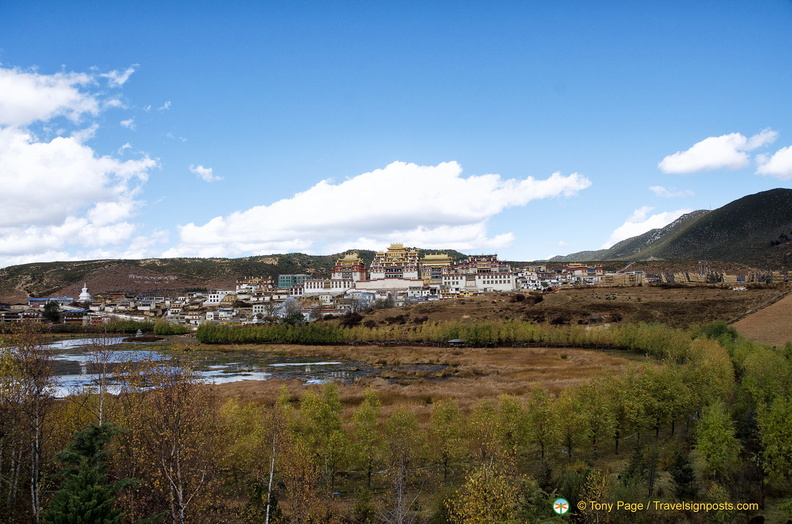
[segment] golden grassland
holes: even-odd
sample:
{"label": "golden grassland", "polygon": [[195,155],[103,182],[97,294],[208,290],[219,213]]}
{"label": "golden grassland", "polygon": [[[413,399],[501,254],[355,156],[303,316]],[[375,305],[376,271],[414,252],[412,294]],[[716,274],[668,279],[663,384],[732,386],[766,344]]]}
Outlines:
{"label": "golden grassland", "polygon": [[[422,419],[428,416],[432,403],[445,398],[455,399],[461,408],[465,409],[479,400],[494,399],[503,394],[526,397],[534,387],[541,386],[556,394],[566,387],[582,384],[596,377],[617,374],[633,360],[644,358],[626,351],[610,352],[564,348],[484,348],[345,346],[312,346],[276,345],[269,347],[247,345],[235,347],[241,349],[276,352],[289,357],[344,360],[370,364],[378,370],[377,376],[359,379],[350,385],[339,384],[342,403],[347,407],[358,406],[366,389],[376,390],[386,412],[395,406],[408,406],[420,413]],[[213,386],[219,396],[271,403],[284,385],[296,398],[305,387],[299,379],[286,380],[277,379],[265,381],[246,381]]]}

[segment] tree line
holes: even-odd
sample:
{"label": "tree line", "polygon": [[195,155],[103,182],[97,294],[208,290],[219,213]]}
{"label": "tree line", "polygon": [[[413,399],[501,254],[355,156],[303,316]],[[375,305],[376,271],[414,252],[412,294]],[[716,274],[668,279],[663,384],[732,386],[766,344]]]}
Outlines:
{"label": "tree line", "polygon": [[537,324],[515,320],[469,322],[459,321],[427,322],[417,325],[368,326],[362,325],[347,326],[331,323],[238,325],[211,323],[202,323],[195,334],[200,342],[210,344],[270,343],[324,345],[359,343],[420,344],[446,344],[452,340],[460,341],[466,345],[474,347],[505,346],[532,344],[599,349],[616,348],[642,351],[658,358],[682,361],[690,338],[685,331],[672,329],[660,324],[619,324],[600,329],[588,329],[584,326],[558,326]]}

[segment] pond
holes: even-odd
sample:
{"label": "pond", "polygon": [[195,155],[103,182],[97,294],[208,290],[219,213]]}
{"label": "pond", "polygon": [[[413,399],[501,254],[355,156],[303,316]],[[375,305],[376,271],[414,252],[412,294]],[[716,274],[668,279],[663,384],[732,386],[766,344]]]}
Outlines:
{"label": "pond", "polygon": [[202,381],[208,384],[221,384],[246,380],[267,380],[273,378],[301,378],[307,385],[339,380],[349,384],[360,377],[376,373],[373,369],[361,363],[346,361],[317,361],[289,359],[272,352],[246,351],[223,352],[211,351],[172,352],[158,348],[146,349],[146,343],[124,342],[124,337],[70,339],[53,342],[47,346],[53,350],[52,361],[56,382],[55,395],[60,398],[87,390],[96,390],[100,375],[96,371],[99,364],[107,364],[111,372],[109,392],[117,393],[121,386],[113,382],[112,370],[126,363],[146,361],[179,362],[187,364],[195,370]]}

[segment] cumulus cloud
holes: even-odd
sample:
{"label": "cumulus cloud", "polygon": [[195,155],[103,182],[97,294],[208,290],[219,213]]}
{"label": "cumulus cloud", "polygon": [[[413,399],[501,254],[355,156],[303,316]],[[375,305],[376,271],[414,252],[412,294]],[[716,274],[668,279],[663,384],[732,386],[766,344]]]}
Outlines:
{"label": "cumulus cloud", "polygon": [[649,189],[657,196],[665,198],[673,198],[693,196],[695,195],[695,192],[691,190],[677,190],[674,188],[669,189],[662,186],[651,186]]}
{"label": "cumulus cloud", "polygon": [[59,73],[47,75],[13,69],[0,68],[0,126],[27,126],[35,122],[46,121],[61,116],[77,122],[83,115],[97,115],[100,109],[100,100],[81,89],[94,82],[93,76],[82,73]]}
{"label": "cumulus cloud", "polygon": [[758,167],[756,173],[775,177],[784,180],[792,179],[792,146],[788,146],[777,151],[770,157],[763,155],[758,155],[757,158]]}
{"label": "cumulus cloud", "polygon": [[122,120],[119,124],[123,127],[134,131],[136,128],[135,123],[133,118],[129,118],[131,119]]}
{"label": "cumulus cloud", "polygon": [[566,177],[557,172],[545,179],[504,179],[496,173],[463,178],[461,166],[454,161],[431,166],[395,162],[383,168],[356,176],[337,184],[324,180],[291,198],[217,217],[202,225],[190,224],[180,227],[180,243],[164,256],[236,256],[254,253],[291,251],[330,252],[345,246],[382,248],[393,241],[444,248],[466,249],[507,247],[515,240],[512,232],[489,237],[486,221],[507,208],[523,206],[533,200],[576,195],[592,183],[577,172]]}
{"label": "cumulus cloud", "polygon": [[607,241],[601,248],[606,249],[623,240],[640,235],[654,229],[663,228],[685,214],[692,211],[688,209],[680,209],[675,211],[665,212],[649,215],[654,208],[645,206],[635,210],[631,216],[620,226],[612,233]]}
{"label": "cumulus cloud", "polygon": [[201,165],[190,165],[189,170],[203,180],[207,182],[213,182],[218,181],[224,179],[221,177],[213,174],[213,169],[205,167]]}
{"label": "cumulus cloud", "polygon": [[777,132],[770,129],[766,129],[761,132],[749,138],[739,133],[733,133],[716,137],[709,137],[697,143],[685,151],[679,151],[664,158],[657,166],[665,173],[685,174],[722,169],[740,169],[748,166],[750,159],[748,152],[773,142],[777,136]]}
{"label": "cumulus cloud", "polygon": [[[0,187],[4,188],[0,194],[0,266],[26,261],[75,258],[75,249],[125,249],[118,246],[134,241],[138,227],[131,221],[141,204],[137,197],[151,169],[157,166],[157,161],[146,156],[124,161],[109,155],[100,155],[85,143],[99,128],[95,123],[69,130],[61,128],[55,138],[42,139],[30,129],[35,124],[49,126],[54,118],[65,117],[76,124],[99,113],[107,104],[102,103],[102,95],[96,88],[95,75],[72,73],[43,74],[0,68]],[[124,74],[112,80],[120,86]],[[129,147],[125,143],[120,152]]]}

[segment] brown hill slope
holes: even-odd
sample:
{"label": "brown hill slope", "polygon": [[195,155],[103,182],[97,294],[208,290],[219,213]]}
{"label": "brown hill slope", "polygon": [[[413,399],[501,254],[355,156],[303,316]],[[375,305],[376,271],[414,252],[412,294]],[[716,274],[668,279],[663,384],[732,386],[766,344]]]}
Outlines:
{"label": "brown hill slope", "polygon": [[758,287],[741,291],[715,287],[678,287],[644,286],[628,288],[597,288],[563,289],[556,292],[541,294],[505,293],[489,294],[374,311],[364,316],[364,321],[369,320],[381,325],[396,323],[414,323],[424,321],[460,320],[469,321],[514,319],[563,325],[584,325],[618,321],[623,322],[659,322],[670,326],[684,328],[713,321],[729,321],[765,304],[778,296],[781,290],[774,288]]}
{"label": "brown hill slope", "polygon": [[792,316],[792,294],[787,294],[784,298],[741,319],[732,325],[740,334],[749,339],[761,343],[780,347],[792,341],[792,324],[789,320]]}

